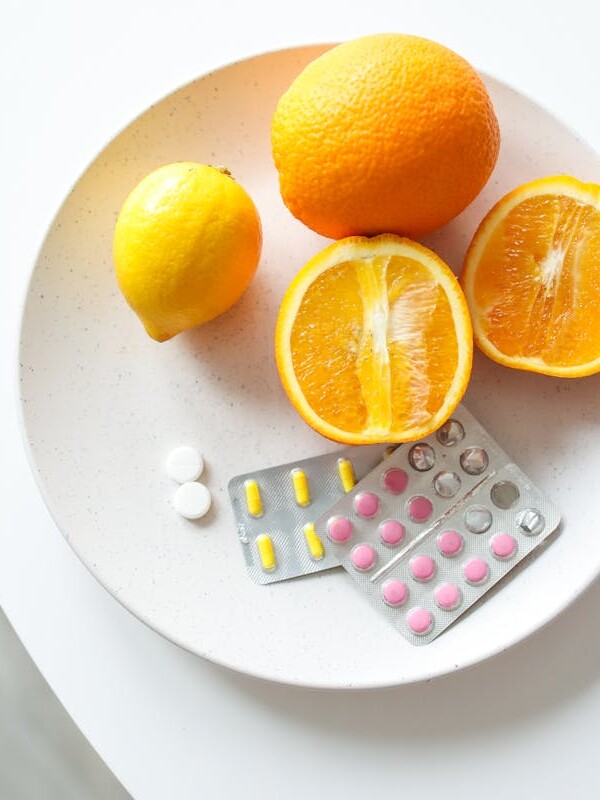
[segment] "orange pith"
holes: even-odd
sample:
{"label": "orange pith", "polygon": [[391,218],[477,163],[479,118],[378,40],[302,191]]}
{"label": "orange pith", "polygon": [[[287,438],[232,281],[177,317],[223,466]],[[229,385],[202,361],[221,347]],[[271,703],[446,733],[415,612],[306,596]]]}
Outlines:
{"label": "orange pith", "polygon": [[461,279],[470,308],[477,345],[491,358],[508,366],[555,376],[578,377],[600,371],[600,329],[595,323],[595,315],[600,305],[600,186],[583,183],[569,176],[553,176],[525,184],[502,198],[489,213],[479,227],[468,251]]}
{"label": "orange pith", "polygon": [[452,272],[434,253],[415,243],[389,234],[372,238],[350,237],[329,246],[302,268],[288,289],[281,306],[276,335],[276,355],[282,382],[293,404],[308,424],[332,440],[356,444],[380,441],[407,441],[427,435],[445,421],[463,396],[470,372],[472,347],[470,322],[464,297]]}

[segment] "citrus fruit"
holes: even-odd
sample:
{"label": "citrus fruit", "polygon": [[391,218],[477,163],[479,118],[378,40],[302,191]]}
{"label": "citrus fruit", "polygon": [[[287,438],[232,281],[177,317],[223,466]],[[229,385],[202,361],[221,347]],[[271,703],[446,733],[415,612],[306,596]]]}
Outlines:
{"label": "citrus fruit", "polygon": [[282,383],[294,407],[310,426],[329,439],[350,444],[411,441],[430,434],[448,419],[463,395],[470,375],[472,356],[472,330],[465,298],[452,271],[436,254],[418,243],[388,233],[371,238],[351,237],[336,241],[314,257],[300,270],[288,288],[281,303],[275,335],[276,360]]}
{"label": "citrus fruit", "polygon": [[600,186],[582,182],[570,176],[560,175],[535,180],[516,188],[501,199],[484,218],[474,236],[467,253],[461,279],[471,312],[476,343],[490,358],[509,367],[563,377],[579,377],[600,371],[600,332],[595,315],[600,307]]}
{"label": "citrus fruit", "polygon": [[461,212],[481,190],[493,170],[498,154],[500,137],[498,123],[486,87],[473,67],[459,55],[438,43],[409,34],[374,34],[337,45],[308,64],[279,99],[271,123],[272,154],[278,172],[282,199],[292,213],[315,232],[330,238],[391,232],[415,238],[439,227]]}
{"label": "citrus fruit", "polygon": [[139,317],[149,335],[159,341],[164,341],[183,331],[203,323],[223,313],[239,299],[253,277],[259,261],[262,241],[259,215],[248,193],[223,169],[190,162],[179,162],[160,167],[144,178],[127,197],[119,214],[114,233],[114,263],[119,286],[126,300]]}

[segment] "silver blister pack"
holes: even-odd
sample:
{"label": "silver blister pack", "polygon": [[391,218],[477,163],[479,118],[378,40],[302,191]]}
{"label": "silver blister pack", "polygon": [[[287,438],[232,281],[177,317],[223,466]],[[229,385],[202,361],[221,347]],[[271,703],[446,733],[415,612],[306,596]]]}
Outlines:
{"label": "silver blister pack", "polygon": [[238,536],[249,575],[257,583],[268,584],[340,566],[328,542],[318,535],[314,528],[315,520],[349,491],[382,460],[394,453],[395,447],[383,444],[343,448],[331,453],[239,475],[229,481],[228,488]]}
{"label": "silver blister pack", "polygon": [[378,610],[413,644],[422,645],[434,640],[560,526],[560,512],[505,453],[479,423],[463,406],[458,406],[452,418],[435,433],[421,441],[398,449],[315,522],[315,529]]}

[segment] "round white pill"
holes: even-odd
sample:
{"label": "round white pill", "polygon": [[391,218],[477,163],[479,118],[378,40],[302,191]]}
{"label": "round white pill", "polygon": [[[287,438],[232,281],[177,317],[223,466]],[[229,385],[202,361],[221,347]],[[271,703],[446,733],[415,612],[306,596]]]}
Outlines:
{"label": "round white pill", "polygon": [[178,447],[171,451],[167,459],[166,466],[169,476],[181,484],[198,479],[202,473],[204,467],[203,458],[196,448],[187,445]]}
{"label": "round white pill", "polygon": [[173,505],[175,509],[179,514],[187,519],[193,520],[198,519],[205,515],[211,507],[211,496],[209,490],[204,484],[195,482],[186,482],[179,486],[175,492],[173,498]]}

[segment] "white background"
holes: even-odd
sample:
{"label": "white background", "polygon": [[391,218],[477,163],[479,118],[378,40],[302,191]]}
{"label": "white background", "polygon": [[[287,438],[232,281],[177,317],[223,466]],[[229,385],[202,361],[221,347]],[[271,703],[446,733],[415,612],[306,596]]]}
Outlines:
{"label": "white background", "polygon": [[0,326],[1,379],[0,484],[0,602],[41,671],[87,737],[135,798],[245,797],[307,797],[316,792],[347,798],[417,789],[421,798],[475,796],[477,789],[486,797],[591,797],[596,793],[597,718],[600,710],[600,586],[596,584],[554,623],[508,653],[466,672],[428,684],[367,693],[313,692],[262,683],[215,667],[161,639],[120,607],[83,567],[60,536],[37,493],[21,445],[14,386],[18,320],[26,281],[50,220],[77,177],[110,138],[153,101],[207,71],[246,56],[289,45],[340,40],[375,31],[404,31],[429,36],[455,49],[477,66],[538,100],[600,150],[600,113],[598,109],[597,30],[593,3],[378,2],[272,4],[264,2],[106,1],[93,5],[79,2],[27,3],[3,0],[0,16],[1,147]]}

